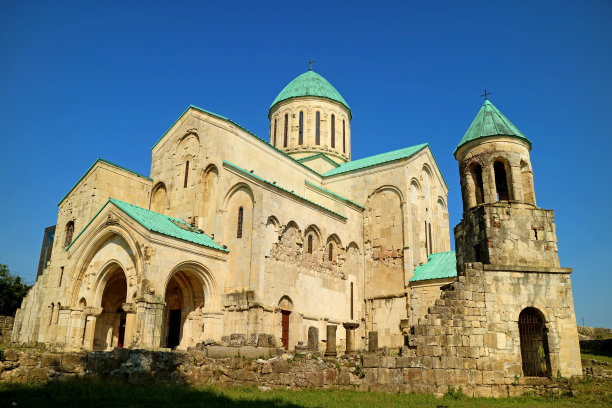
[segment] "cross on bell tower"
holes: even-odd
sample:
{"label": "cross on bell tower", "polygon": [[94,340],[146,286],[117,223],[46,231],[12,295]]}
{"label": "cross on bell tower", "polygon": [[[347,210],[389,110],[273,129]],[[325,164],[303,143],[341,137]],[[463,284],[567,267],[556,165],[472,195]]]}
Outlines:
{"label": "cross on bell tower", "polygon": [[491,92],[487,92],[487,90],[485,87],[484,94],[481,95],[482,98],[484,95],[485,100],[488,100],[488,95],[492,94]]}
{"label": "cross on bell tower", "polygon": [[313,70],[312,69],[312,65],[315,61],[311,59],[307,62],[307,63],[309,67],[309,71]]}

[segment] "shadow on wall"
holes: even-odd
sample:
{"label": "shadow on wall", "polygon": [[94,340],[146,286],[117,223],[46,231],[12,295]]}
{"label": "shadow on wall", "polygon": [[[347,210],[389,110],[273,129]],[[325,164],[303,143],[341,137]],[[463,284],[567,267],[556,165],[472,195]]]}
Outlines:
{"label": "shadow on wall", "polygon": [[231,397],[223,394],[217,389],[198,388],[179,385],[152,383],[132,384],[115,380],[106,380],[74,378],[65,381],[57,382],[21,384],[13,383],[0,384],[0,406],[7,406],[57,408],[74,407],[100,408],[117,407],[162,407],[166,408],[177,407],[185,408],[196,407],[215,407],[234,408],[251,407],[298,408],[302,406],[284,402],[279,399],[254,390],[241,388],[232,390]]}

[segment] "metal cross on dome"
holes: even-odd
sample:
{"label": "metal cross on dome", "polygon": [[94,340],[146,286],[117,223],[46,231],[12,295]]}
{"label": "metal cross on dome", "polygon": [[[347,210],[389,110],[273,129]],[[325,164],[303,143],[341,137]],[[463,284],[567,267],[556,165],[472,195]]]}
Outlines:
{"label": "metal cross on dome", "polygon": [[482,98],[484,95],[485,100],[488,100],[488,95],[492,94],[491,92],[487,92],[487,89],[485,88],[484,94],[481,95]]}
{"label": "metal cross on dome", "polygon": [[312,63],[316,62],[315,61],[311,59],[306,63],[309,65],[309,71],[313,70],[312,69]]}

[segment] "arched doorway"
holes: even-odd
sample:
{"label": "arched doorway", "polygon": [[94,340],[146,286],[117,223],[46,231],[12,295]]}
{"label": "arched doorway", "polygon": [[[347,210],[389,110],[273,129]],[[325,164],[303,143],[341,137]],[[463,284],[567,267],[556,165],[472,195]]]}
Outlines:
{"label": "arched doorway", "polygon": [[195,345],[199,339],[203,336],[204,329],[204,318],[201,312],[204,307],[205,299],[205,283],[202,278],[197,272],[188,269],[176,271],[171,277],[166,287],[165,296],[165,301],[166,305],[164,319],[165,321],[162,342],[166,347],[173,349],[185,349],[190,346]]}
{"label": "arched doorway", "polygon": [[109,276],[105,284],[101,300],[102,312],[100,316],[96,319],[94,339],[94,349],[103,350],[124,346],[125,336],[125,314],[121,306],[126,302],[127,292],[127,282],[125,274],[121,267],[117,267],[109,272]]}
{"label": "arched doorway", "polygon": [[290,324],[290,315],[293,308],[293,304],[290,298],[284,295],[279,302],[279,307],[281,311],[281,340],[282,346],[285,350],[289,350],[289,340],[290,330],[289,332]]}
{"label": "arched doorway", "polygon": [[521,311],[518,322],[519,328],[521,350],[523,373],[526,376],[532,376],[545,377],[550,375],[550,362],[545,325],[541,313],[535,308],[528,307]]}

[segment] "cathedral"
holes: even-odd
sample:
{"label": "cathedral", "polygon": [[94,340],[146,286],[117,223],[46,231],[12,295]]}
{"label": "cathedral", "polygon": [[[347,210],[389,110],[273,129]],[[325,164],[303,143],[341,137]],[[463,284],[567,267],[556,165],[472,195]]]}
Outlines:
{"label": "cathedral", "polygon": [[441,355],[459,358],[489,358],[507,363],[504,375],[511,376],[517,370],[537,376],[559,371],[564,375],[581,375],[569,269],[560,267],[552,211],[537,208],[529,153],[532,143],[487,99],[454,152],[459,165],[464,212],[462,221],[454,230],[457,251],[451,251],[446,184],[427,142],[356,160],[351,159],[351,107],[338,91],[320,75],[310,69],[285,86],[269,106],[269,136],[266,142],[230,119],[190,105],[153,147],[149,177],[99,158],[60,201],[56,226],[45,230],[37,280],[16,315],[12,341],[48,343],[69,350],[108,350],[116,347],[184,350],[239,335],[256,345],[263,334],[279,347],[292,350],[307,342],[310,327],[325,333],[327,326],[337,326],[339,349],[349,334],[358,350],[371,346],[409,349],[414,356]]}

